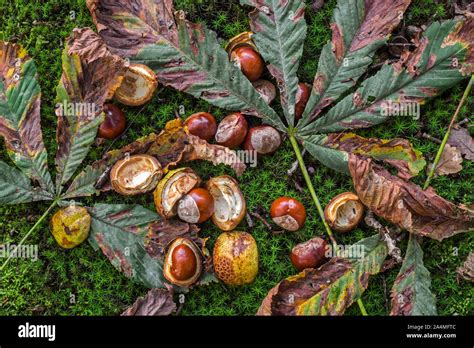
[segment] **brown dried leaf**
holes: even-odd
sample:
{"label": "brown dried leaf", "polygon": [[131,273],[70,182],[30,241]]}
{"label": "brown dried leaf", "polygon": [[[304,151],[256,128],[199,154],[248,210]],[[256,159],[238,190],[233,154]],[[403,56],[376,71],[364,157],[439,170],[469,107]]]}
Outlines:
{"label": "brown dried leaf", "polygon": [[176,311],[177,307],[173,299],[173,290],[157,289],[156,288],[151,290],[147,293],[145,297],[138,298],[134,304],[121,314],[121,316],[167,316],[172,314]]}
{"label": "brown dried leaf", "polygon": [[272,316],[271,305],[273,298],[273,296],[277,294],[279,289],[280,283],[279,283],[271,289],[263,301],[256,314],[258,316]]}
{"label": "brown dried leaf", "polygon": [[349,154],[349,168],[354,184],[355,189],[362,203],[376,214],[410,232],[419,235],[432,238],[440,241],[459,233],[474,230],[474,212],[469,210],[462,206],[457,206],[437,195],[431,187],[425,191],[415,184],[401,179],[392,175],[385,169],[373,163],[371,159]]}
{"label": "brown dried leaf", "polygon": [[453,128],[449,137],[448,142],[451,146],[455,146],[462,154],[467,159],[474,162],[474,140],[471,136],[468,129],[460,127],[456,128]]}
{"label": "brown dried leaf", "polygon": [[456,271],[460,277],[470,282],[474,282],[474,253],[472,252],[471,251],[466,260],[462,266],[458,267]]}
{"label": "brown dried leaf", "polygon": [[[439,176],[452,174],[456,174],[462,170],[462,165],[463,159],[460,151],[456,147],[446,144],[440,159],[437,166],[435,170],[435,174]],[[433,163],[429,166],[432,167]]]}

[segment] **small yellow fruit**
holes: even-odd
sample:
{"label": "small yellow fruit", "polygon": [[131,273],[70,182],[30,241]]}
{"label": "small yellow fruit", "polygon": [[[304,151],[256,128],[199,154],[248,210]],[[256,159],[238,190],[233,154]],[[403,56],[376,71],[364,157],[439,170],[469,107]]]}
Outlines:
{"label": "small yellow fruit", "polygon": [[55,239],[60,246],[66,249],[74,248],[86,240],[89,234],[91,223],[91,217],[86,208],[78,206],[69,206],[56,212],[51,219],[51,231]]}
{"label": "small yellow fruit", "polygon": [[258,251],[255,239],[249,233],[233,231],[235,232],[223,232],[217,239],[214,248],[213,255],[213,259],[216,276],[228,285],[242,285],[252,283],[257,275],[258,271]]}

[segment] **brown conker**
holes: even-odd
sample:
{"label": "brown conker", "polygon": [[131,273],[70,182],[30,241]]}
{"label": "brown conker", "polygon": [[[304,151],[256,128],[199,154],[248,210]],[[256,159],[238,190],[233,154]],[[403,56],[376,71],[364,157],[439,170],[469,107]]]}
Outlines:
{"label": "brown conker", "polygon": [[249,129],[246,139],[244,143],[243,148],[248,151],[255,151],[261,155],[270,154],[276,151],[280,146],[282,141],[279,132],[274,128],[270,126],[266,125],[261,125]]}
{"label": "brown conker", "polygon": [[241,70],[243,74],[247,77],[249,81],[253,82],[258,81],[262,74],[264,70],[265,64],[260,54],[251,47],[246,45],[244,46],[240,46],[234,49],[231,54],[231,61],[235,63]]}
{"label": "brown conker", "polygon": [[193,241],[187,238],[177,237],[169,246],[166,253],[163,266],[163,273],[165,278],[173,284],[182,287],[187,287],[195,283],[200,277],[202,270],[202,259],[201,252]]}
{"label": "brown conker", "polygon": [[233,113],[225,117],[220,123],[217,129],[215,136],[216,143],[220,145],[225,146],[232,149],[236,148],[241,145],[244,141],[248,131],[248,124],[245,118],[242,113],[236,112],[238,113]]}
{"label": "brown conker", "polygon": [[310,97],[310,88],[307,84],[303,83],[299,83],[296,95],[295,114],[295,119],[297,120],[301,119],[301,118],[306,107],[306,105]]}
{"label": "brown conker", "polygon": [[325,255],[327,246],[327,242],[323,239],[319,237],[315,237],[303,243],[296,245],[292,250],[290,256],[291,261],[294,267],[299,271],[301,271],[307,268],[315,268],[319,266],[323,263],[326,258]]}
{"label": "brown conker", "polygon": [[180,218],[182,220],[189,223],[202,223],[209,219],[214,213],[214,200],[213,196],[209,192],[209,191],[203,188],[194,188],[185,196],[179,201],[178,208],[178,215]]}
{"label": "brown conker", "polygon": [[170,271],[173,276],[178,280],[182,281],[188,279],[195,274],[197,263],[194,253],[188,245],[182,244],[173,249],[171,257],[172,257],[172,265]]}
{"label": "brown conker", "polygon": [[194,135],[209,142],[213,139],[217,130],[217,124],[215,119],[213,115],[209,113],[205,112],[200,112],[192,115],[186,119],[185,124],[190,134]]}
{"label": "brown conker", "polygon": [[306,211],[302,203],[295,199],[290,197],[280,197],[273,202],[271,206],[270,213],[272,219],[277,225],[286,230],[291,231],[297,231],[303,227],[306,219]]}
{"label": "brown conker", "polygon": [[125,115],[119,107],[115,105],[111,104],[104,104],[103,109],[105,116],[104,120],[99,127],[98,136],[105,139],[111,140],[116,138],[122,134],[126,128],[127,124]]}

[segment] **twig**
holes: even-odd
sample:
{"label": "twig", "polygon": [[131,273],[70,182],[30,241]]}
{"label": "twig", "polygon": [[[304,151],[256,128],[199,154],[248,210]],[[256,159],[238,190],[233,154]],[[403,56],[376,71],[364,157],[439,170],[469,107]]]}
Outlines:
{"label": "twig", "polygon": [[466,118],[456,124],[455,126],[461,127],[462,126],[465,124],[469,123],[471,120],[470,118]]}
{"label": "twig", "polygon": [[253,229],[254,225],[254,223],[249,213],[247,211],[246,215],[246,219],[249,229]]}
{"label": "twig", "polygon": [[471,91],[474,81],[474,75],[472,75],[468,85],[458,106],[455,113],[452,118],[442,142],[440,146],[437,154],[433,164],[430,170],[427,178],[423,188],[425,190],[428,188],[433,177],[436,169],[440,160],[446,144],[449,138],[452,129],[467,98]]}
{"label": "twig", "polygon": [[[287,172],[288,176],[292,176],[296,171],[298,168],[299,163],[297,159],[292,165],[288,171]],[[301,153],[303,158],[306,153],[306,149],[303,149]]]}
{"label": "twig", "polygon": [[429,140],[434,142],[438,144],[441,144],[442,142],[441,140],[430,135],[426,133],[422,133],[422,137]]}

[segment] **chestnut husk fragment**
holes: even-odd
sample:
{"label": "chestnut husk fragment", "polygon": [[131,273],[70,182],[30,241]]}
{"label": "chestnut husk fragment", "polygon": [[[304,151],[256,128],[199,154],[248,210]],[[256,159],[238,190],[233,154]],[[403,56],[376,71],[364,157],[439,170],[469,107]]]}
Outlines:
{"label": "chestnut husk fragment", "polygon": [[332,229],[338,232],[345,233],[355,229],[362,219],[364,214],[364,207],[357,195],[351,192],[344,192],[334,197],[325,208],[324,215],[327,222]]}
{"label": "chestnut husk fragment", "polygon": [[117,101],[128,106],[137,106],[142,105],[151,100],[158,86],[158,82],[155,73],[148,66],[141,64],[130,64],[121,85],[115,92],[114,96]]}

